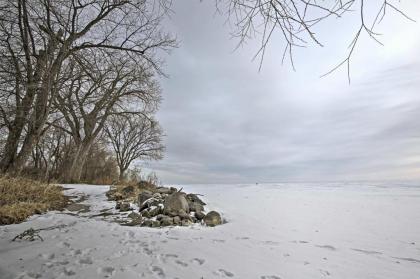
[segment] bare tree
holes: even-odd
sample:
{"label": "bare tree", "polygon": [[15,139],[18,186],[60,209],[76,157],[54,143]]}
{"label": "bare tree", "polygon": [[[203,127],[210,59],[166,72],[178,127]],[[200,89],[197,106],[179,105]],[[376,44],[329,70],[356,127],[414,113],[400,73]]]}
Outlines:
{"label": "bare tree", "polygon": [[51,173],[53,173],[57,170],[60,157],[62,149],[64,145],[66,134],[60,129],[54,128],[50,128],[42,137],[40,141],[35,145],[32,151],[32,159],[34,171],[38,172],[37,175],[38,179],[49,181]]}
{"label": "bare tree", "polygon": [[20,171],[33,147],[39,140],[50,112],[51,106],[59,90],[63,64],[68,59],[83,51],[119,52],[124,53],[126,57],[141,63],[146,63],[157,72],[161,74],[160,61],[156,56],[156,50],[168,50],[175,46],[175,41],[166,34],[160,31],[159,24],[164,11],[153,0],[147,1],[73,0],[42,0],[38,1],[16,0],[7,0],[0,3],[0,97],[2,105],[0,111],[1,125],[7,127],[7,138],[3,148],[0,164],[0,171]]}
{"label": "bare tree", "polygon": [[130,115],[152,113],[156,110],[160,99],[160,90],[154,79],[153,71],[145,64],[140,64],[130,58],[118,57],[118,52],[106,57],[94,53],[86,54],[83,58],[68,64],[68,80],[60,91],[56,98],[56,106],[63,116],[69,128],[64,130],[71,135],[77,147],[73,162],[68,172],[66,180],[75,182],[79,180],[86,156],[95,140],[101,133],[108,118],[114,115]]}
{"label": "bare tree", "polygon": [[162,143],[162,131],[158,123],[153,119],[137,115],[137,117],[113,117],[106,126],[105,131],[114,150],[119,169],[119,179],[123,181],[125,172],[134,160],[154,160],[161,159],[164,150],[164,146]]}
{"label": "bare tree", "polygon": [[99,137],[95,142],[90,149],[85,162],[82,173],[81,180],[88,183],[101,184],[111,184],[118,179],[118,169],[116,161],[114,156],[112,150],[109,150],[106,137]]}
{"label": "bare tree", "polygon": [[341,18],[344,14],[353,13],[357,13],[359,20],[359,25],[356,29],[351,41],[346,58],[342,61],[327,74],[344,65],[347,67],[348,77],[350,82],[350,60],[359,40],[360,36],[364,32],[372,39],[381,44],[378,38],[380,34],[376,33],[375,28],[382,20],[385,16],[388,10],[395,12],[412,21],[414,21],[398,8],[398,4],[393,4],[391,0],[384,0],[368,1],[372,4],[377,6],[377,12],[370,17],[366,15],[366,7],[367,1],[363,0],[333,0],[329,1],[307,0],[215,0],[217,8],[220,12],[226,14],[234,26],[233,36],[239,38],[238,46],[252,38],[257,37],[261,40],[261,45],[254,58],[260,57],[260,69],[263,62],[266,48],[276,31],[280,33],[286,43],[283,53],[283,60],[288,57],[294,69],[293,56],[293,49],[297,47],[305,47],[311,42],[323,47],[322,42],[318,39],[314,31],[316,26],[320,23],[329,18]]}

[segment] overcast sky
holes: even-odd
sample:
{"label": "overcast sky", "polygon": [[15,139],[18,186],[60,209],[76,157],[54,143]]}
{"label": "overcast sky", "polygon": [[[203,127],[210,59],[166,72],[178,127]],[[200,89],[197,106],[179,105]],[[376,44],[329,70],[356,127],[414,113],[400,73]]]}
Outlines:
{"label": "overcast sky", "polygon": [[[345,57],[348,45],[357,29],[355,17],[349,16],[338,21],[334,19],[325,22],[316,29],[318,38],[326,45],[322,48],[314,46],[296,51],[294,55],[296,71],[288,64],[281,65],[283,43],[279,36],[273,39],[267,52],[262,70],[258,72],[258,61],[251,61],[260,43],[255,40],[234,51],[237,41],[230,36],[231,28],[225,22],[225,17],[216,14],[212,1],[174,1],[173,13],[164,25],[179,38],[180,45],[166,60],[165,70],[169,77],[161,79],[164,99],[157,117],[165,131],[166,154],[164,160],[141,166],[155,171],[164,183],[240,183],[302,181],[420,179],[420,26],[390,12],[379,28],[383,47],[363,36],[350,64],[352,83],[348,84],[345,68],[324,78],[319,78]],[[420,6],[416,0],[405,0],[400,6],[420,22]]]}

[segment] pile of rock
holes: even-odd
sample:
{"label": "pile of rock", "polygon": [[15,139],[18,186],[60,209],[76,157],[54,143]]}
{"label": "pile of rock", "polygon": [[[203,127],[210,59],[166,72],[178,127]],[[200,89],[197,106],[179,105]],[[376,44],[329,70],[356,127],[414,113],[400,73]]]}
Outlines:
{"label": "pile of rock", "polygon": [[[139,213],[133,212],[127,216],[132,220],[127,225],[137,226],[136,225],[151,227],[176,226],[188,226],[194,223],[201,223],[210,226],[214,226],[222,224],[222,219],[219,213],[215,211],[211,211],[206,214],[204,207],[206,204],[195,194],[188,194],[173,187],[156,187],[155,189],[143,190],[137,195],[137,204],[139,208]],[[118,209],[122,212],[133,210],[128,202],[117,201],[116,209]]]}

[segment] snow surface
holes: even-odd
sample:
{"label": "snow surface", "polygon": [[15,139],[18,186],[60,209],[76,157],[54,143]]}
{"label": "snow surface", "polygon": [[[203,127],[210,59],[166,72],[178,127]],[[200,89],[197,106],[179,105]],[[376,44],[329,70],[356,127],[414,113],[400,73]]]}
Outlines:
{"label": "snow surface", "polygon": [[[105,209],[113,208],[115,203],[106,201],[104,194],[109,186],[66,185],[68,194],[85,193],[89,198],[82,203],[91,205],[91,212],[73,216],[58,211],[32,217],[22,224],[0,227],[0,278],[218,278],[258,278],[262,279],[327,278],[373,278],[411,279],[420,278],[420,187],[411,187],[406,185],[329,183],[323,184],[208,185],[191,185],[183,188],[188,192],[200,193],[208,204],[207,208],[219,210],[229,223],[212,228],[196,225],[189,227],[155,228],[128,227],[92,216]],[[44,240],[10,242],[13,237],[31,227],[37,229],[59,225],[67,226],[39,232]]]}

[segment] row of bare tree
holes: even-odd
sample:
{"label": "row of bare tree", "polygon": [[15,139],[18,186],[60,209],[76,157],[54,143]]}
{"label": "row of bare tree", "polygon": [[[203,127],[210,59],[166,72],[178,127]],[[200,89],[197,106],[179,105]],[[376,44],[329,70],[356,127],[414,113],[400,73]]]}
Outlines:
{"label": "row of bare tree", "polygon": [[159,52],[167,51],[176,46],[175,40],[160,30],[161,20],[167,8],[159,1],[97,0],[40,0],[36,1],[18,0],[7,0],[0,3],[0,172],[18,175],[27,167],[42,169],[46,178],[59,174],[62,181],[75,182],[80,180],[93,147],[104,141],[108,142],[113,148],[121,178],[133,160],[141,158],[160,158],[163,150],[161,129],[153,117],[161,98],[156,76],[162,74]]}

